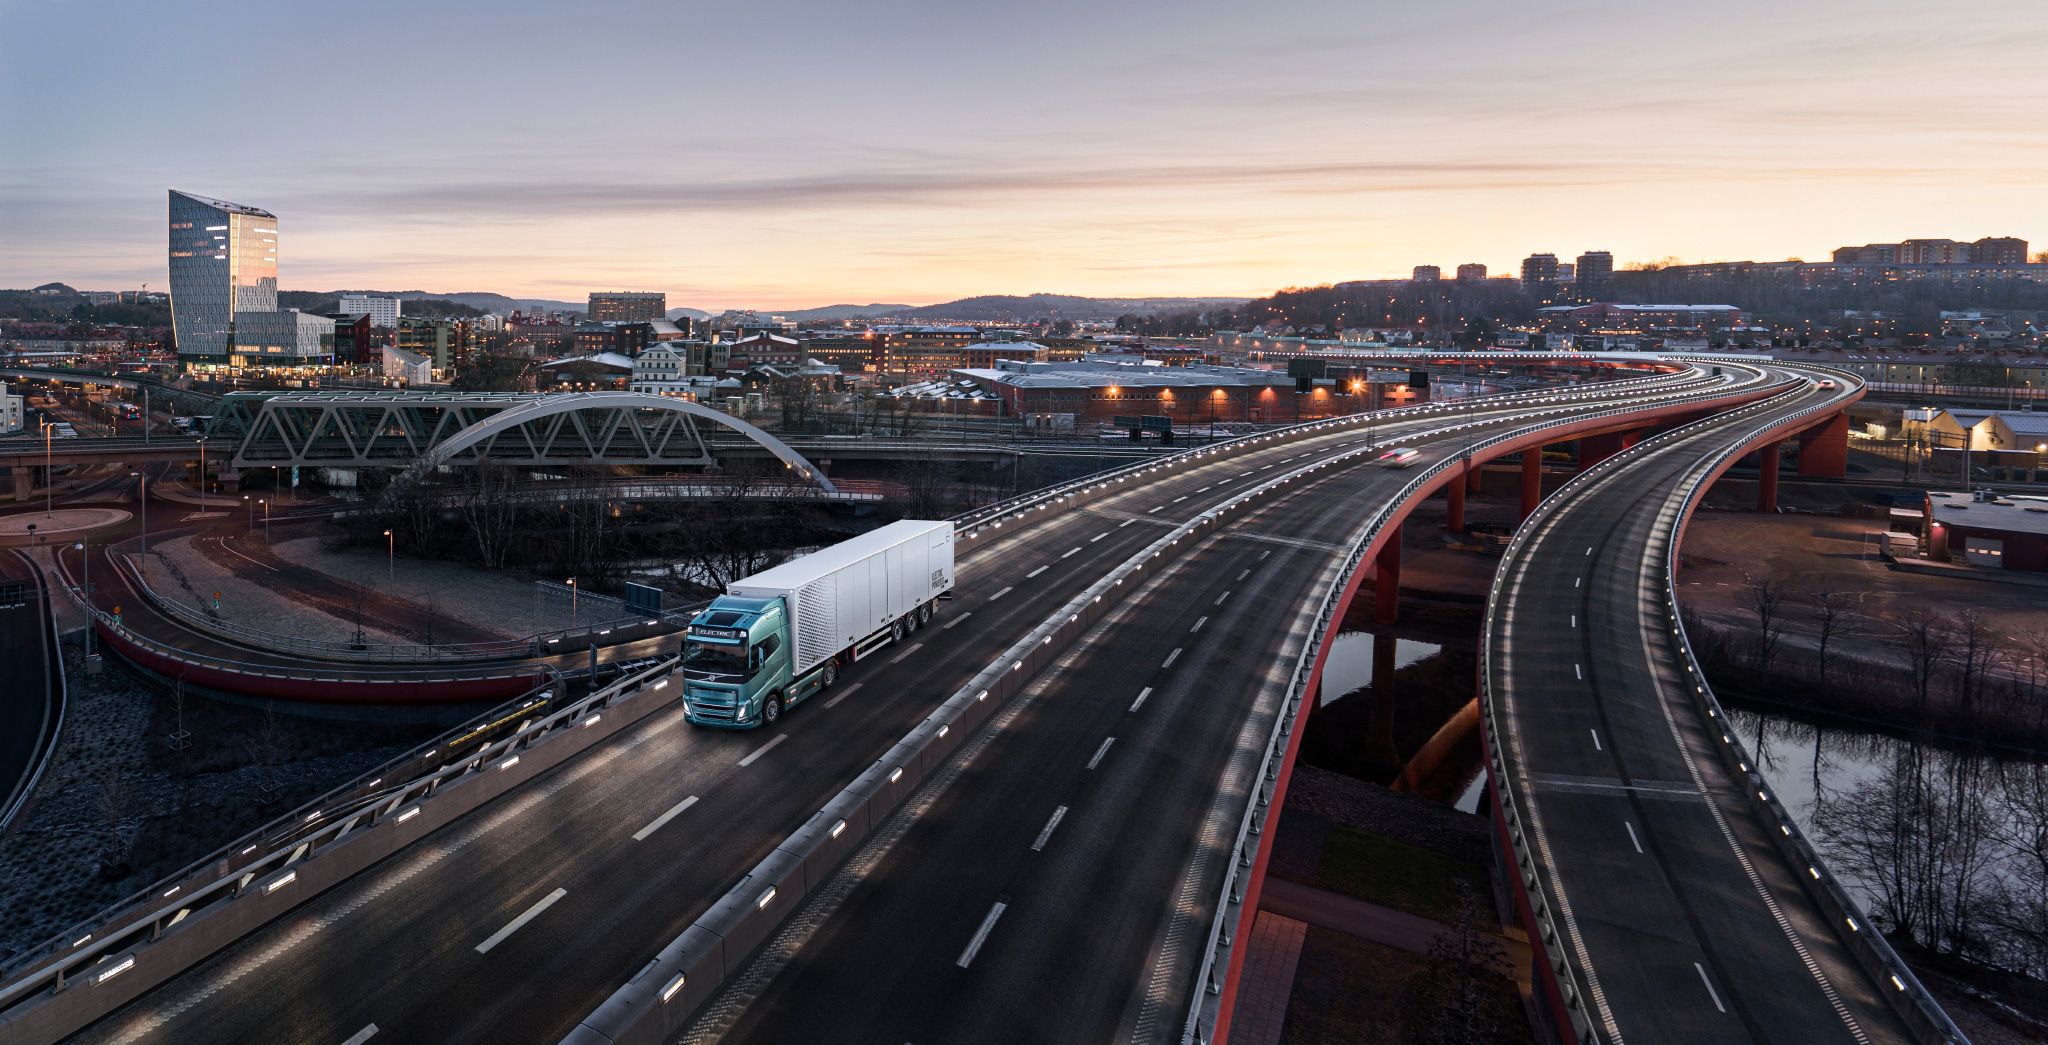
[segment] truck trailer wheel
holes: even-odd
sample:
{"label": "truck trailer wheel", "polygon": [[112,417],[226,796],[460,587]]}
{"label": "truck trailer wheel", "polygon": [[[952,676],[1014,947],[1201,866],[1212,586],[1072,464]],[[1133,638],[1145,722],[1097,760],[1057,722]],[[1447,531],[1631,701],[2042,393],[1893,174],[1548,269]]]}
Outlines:
{"label": "truck trailer wheel", "polygon": [[899,643],[903,641],[908,632],[904,619],[900,618],[892,624],[892,631],[891,640],[895,643]]}
{"label": "truck trailer wheel", "polygon": [[771,694],[763,704],[763,725],[774,725],[779,719],[783,709],[782,698],[780,694]]}
{"label": "truck trailer wheel", "polygon": [[918,615],[922,624],[929,624],[936,612],[933,603],[926,603],[918,609]]}

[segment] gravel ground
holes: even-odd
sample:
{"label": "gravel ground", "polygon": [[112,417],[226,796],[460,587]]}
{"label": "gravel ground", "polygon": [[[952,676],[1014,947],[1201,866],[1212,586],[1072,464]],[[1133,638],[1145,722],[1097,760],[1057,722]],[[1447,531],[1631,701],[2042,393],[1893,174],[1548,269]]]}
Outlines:
{"label": "gravel ground", "polygon": [[[324,539],[316,536],[280,541],[272,548],[279,558],[352,582],[362,578],[390,595],[424,605],[431,599],[438,611],[469,624],[519,637],[571,627],[568,600],[539,594],[534,582],[502,572],[488,571],[456,563],[400,558],[393,564],[373,550],[353,549],[336,551],[324,547]],[[582,600],[576,620],[584,624],[618,615],[614,603]]]}
{"label": "gravel ground", "polygon": [[[193,545],[198,538],[183,537],[151,545],[151,585],[158,594],[221,621],[251,628],[282,637],[322,642],[347,643],[354,637],[355,623],[340,619],[235,574]],[[411,644],[411,639],[366,626],[363,637],[370,643]],[[222,593],[219,610],[210,608],[214,591]]]}
{"label": "gravel ground", "polygon": [[[110,658],[97,676],[86,676],[78,649],[66,646],[69,699],[63,731],[52,762],[15,825],[0,841],[0,959],[29,949],[290,809],[389,760],[444,728],[432,725],[387,725],[271,716],[256,708],[188,695],[181,717],[172,699]],[[171,750],[166,738],[181,724],[191,735],[184,750]]]}

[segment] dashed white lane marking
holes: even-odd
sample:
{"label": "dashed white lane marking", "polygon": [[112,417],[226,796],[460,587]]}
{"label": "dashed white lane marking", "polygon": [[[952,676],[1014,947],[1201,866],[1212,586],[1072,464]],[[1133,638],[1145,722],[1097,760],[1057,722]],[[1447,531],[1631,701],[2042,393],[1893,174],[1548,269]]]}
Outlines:
{"label": "dashed white lane marking", "polygon": [[1129,519],[1118,525],[1118,528],[1123,528],[1133,524],[1138,520],[1133,519]]}
{"label": "dashed white lane marking", "polygon": [[1582,681],[1584,676],[1583,675],[1582,665],[1578,663],[1575,663],[1574,668],[1576,677]]}
{"label": "dashed white lane marking", "polygon": [[1007,904],[997,901],[982,922],[958,960],[957,966],[964,969],[969,967],[999,918],[1006,909]]}
{"label": "dashed white lane marking", "polygon": [[1162,668],[1170,668],[1182,651],[1182,648],[1175,648],[1169,655],[1162,664]]}
{"label": "dashed white lane marking", "polygon": [[1273,550],[1267,549],[1260,554],[1258,561],[1263,561],[1271,555]]}
{"label": "dashed white lane marking", "polygon": [[1183,495],[1173,499],[1170,503],[1176,504],[1184,501],[1188,499],[1189,495]]}
{"label": "dashed white lane marking", "polygon": [[1701,963],[1695,962],[1695,967],[1718,1011],[1723,1013],[1727,1011]]}
{"label": "dashed white lane marking", "polygon": [[1095,543],[1105,538],[1110,535],[1109,531],[1106,531],[1090,539],[1089,543]]}
{"label": "dashed white lane marking", "polygon": [[1227,590],[1219,596],[1212,605],[1219,606],[1228,598],[1231,593],[1232,592]]}
{"label": "dashed white lane marking", "polygon": [[1597,752],[1604,750],[1601,744],[1597,729],[1589,729],[1589,732]]}
{"label": "dashed white lane marking", "polygon": [[1113,744],[1116,738],[1112,736],[1104,741],[1087,764],[1087,769],[1093,771],[1102,760]]}
{"label": "dashed white lane marking", "polygon": [[920,649],[925,645],[920,642],[912,645],[889,660],[890,664],[898,663],[910,656]]}
{"label": "dashed white lane marking", "polygon": [[543,912],[566,894],[566,888],[557,888],[534,904],[504,927],[480,944],[474,949],[480,954],[486,954],[505,939]]}
{"label": "dashed white lane marking", "polygon": [[1069,808],[1063,805],[1057,807],[1031,847],[1034,852],[1043,851],[1051,836],[1066,814]]}
{"label": "dashed white lane marking", "polygon": [[341,1045],[362,1045],[378,1032],[377,1024],[371,1023],[344,1041]]}
{"label": "dashed white lane marking", "polygon": [[762,745],[751,753],[740,760],[737,765],[743,767],[749,766],[768,752],[787,739],[788,734],[778,734],[775,738]]}
{"label": "dashed white lane marking", "polygon": [[1139,693],[1129,710],[1136,713],[1144,703],[1152,691],[1152,687],[1145,687]]}
{"label": "dashed white lane marking", "polygon": [[1079,553],[1082,549],[1078,546],[1063,554],[1060,558],[1064,559]]}
{"label": "dashed white lane marking", "polygon": [[987,601],[995,601],[1015,589],[1011,586],[1002,589],[990,596]]}
{"label": "dashed white lane marking", "polygon": [[1581,577],[1575,577],[1574,587],[1576,589],[1581,587],[1583,578]]}
{"label": "dashed white lane marking", "polygon": [[846,687],[827,701],[824,706],[828,709],[835,706],[861,688],[864,683],[855,683]]}
{"label": "dashed white lane marking", "polygon": [[943,626],[941,630],[949,630],[972,616],[972,611],[960,614]]}
{"label": "dashed white lane marking", "polygon": [[636,841],[643,841],[651,835],[698,801],[698,796],[689,796],[664,812],[631,837]]}
{"label": "dashed white lane marking", "polygon": [[1160,505],[1148,510],[1146,514],[1152,514],[1161,511],[1166,505]]}
{"label": "dashed white lane marking", "polygon": [[1632,822],[1624,820],[1624,825],[1633,846],[1638,854],[1644,854],[1644,850],[1636,834],[1633,829]]}
{"label": "dashed white lane marking", "polygon": [[1050,565],[1043,565],[1026,574],[1026,579],[1032,579],[1048,570]]}
{"label": "dashed white lane marking", "polygon": [[1248,567],[1238,575],[1237,580],[1241,581],[1247,577],[1251,571]]}
{"label": "dashed white lane marking", "polygon": [[1199,632],[1209,618],[1205,615],[1197,620],[1190,630],[1190,634]]}
{"label": "dashed white lane marking", "polygon": [[1575,629],[1577,627],[1576,620],[1576,614],[1572,614],[1570,618],[1570,626]]}

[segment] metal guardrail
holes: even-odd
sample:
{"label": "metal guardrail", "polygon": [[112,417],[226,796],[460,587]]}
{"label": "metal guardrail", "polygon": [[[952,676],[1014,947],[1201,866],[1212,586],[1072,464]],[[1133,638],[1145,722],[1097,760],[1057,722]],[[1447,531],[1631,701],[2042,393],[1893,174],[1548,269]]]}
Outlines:
{"label": "metal guardrail", "polygon": [[454,729],[389,762],[364,784],[355,780],[276,819],[10,962],[0,986],[0,1025],[11,1015],[8,1010],[46,991],[98,988],[126,970],[171,928],[252,895],[267,896],[295,881],[297,868],[359,831],[387,822],[403,823],[419,815],[446,787],[464,778],[504,771],[519,763],[519,752],[563,730],[595,725],[603,712],[619,700],[667,688],[676,660],[669,657],[577,700],[548,711],[554,693],[549,685]]}
{"label": "metal guardrail", "polygon": [[[1731,731],[1723,733],[1724,755],[1752,785],[1758,807],[1781,828],[1774,841],[1810,873],[1809,891],[1851,930],[1850,945],[1873,976],[1890,976],[1897,991],[1906,996],[1904,1007],[1888,998],[1915,1029],[1932,1029],[1931,1041],[1967,1042],[1879,933],[1860,931],[1867,922],[1781,805],[1774,801]],[[1552,973],[1557,977],[1568,1017],[1581,1043],[1599,1040],[1577,964],[1559,952],[1560,928],[1542,884],[1525,831],[1525,820],[1499,739],[1506,729],[1492,695],[1492,667],[1489,643],[1482,643],[1480,670],[1486,755],[1502,812],[1504,832],[1514,852],[1517,875]],[[1507,581],[1509,563],[1538,527],[1537,522],[1561,509],[1568,493],[1640,458],[1640,451],[1683,439],[1737,417],[1782,408],[1782,394],[1660,434],[1575,476],[1546,499],[1512,537],[1490,591],[1489,618]],[[1696,703],[1709,719],[1728,721],[1708,687],[1679,620],[1674,583],[1679,538],[1676,527],[1665,539],[1665,605],[1688,672],[1694,679]],[[1703,480],[1768,438],[1753,436],[1723,449],[1694,470],[1692,484],[1675,519],[1685,520],[1711,485]],[[1759,430],[1765,432],[1796,428],[1799,421],[1841,409],[1837,403],[1824,403],[1781,418]],[[1832,373],[1848,387],[1856,375],[1800,363],[1798,368]]]}
{"label": "metal guardrail", "polygon": [[[1325,469],[1378,450],[1364,447],[1306,464],[1252,486],[1158,538],[1099,579],[1005,651],[815,814],[598,1008],[564,1041],[609,1042],[666,1040],[848,854],[1012,694],[1030,682],[1038,669],[1065,654],[1067,647],[1114,606],[1126,580],[1137,581],[1146,566],[1203,531],[1223,526],[1236,514]],[[1069,484],[1066,496],[1015,498],[1006,511],[1042,511],[1086,491],[1109,486],[1099,476]],[[1323,430],[1353,419],[1334,419],[1247,438],[1240,447]],[[1482,418],[1444,427],[1437,435],[1498,422],[1496,418]],[[1188,462],[1223,450],[1221,446],[1192,450]],[[1575,406],[1560,405],[1543,413],[1574,413]],[[1172,465],[1151,462],[1131,475]],[[1601,384],[1600,393],[1610,393],[1616,384]],[[1555,423],[1573,423],[1585,414]]]}
{"label": "metal guardrail", "polygon": [[64,664],[62,646],[52,590],[54,586],[52,572],[45,572],[37,565],[49,636],[47,655],[51,657],[50,667],[53,672],[57,695],[55,714],[44,731],[45,739],[35,765],[11,803],[0,811],[0,831],[4,831],[27,802],[49,766],[60,738],[68,707],[68,679]]}
{"label": "metal guardrail", "polygon": [[1745,395],[1764,379],[1759,371],[1757,382],[1728,388],[1720,395],[1696,396],[1689,391],[1654,397],[1633,405],[1586,413],[1522,427],[1474,443],[1469,452],[1443,458],[1421,471],[1374,515],[1364,531],[1353,541],[1336,576],[1340,579],[1325,593],[1306,643],[1297,657],[1287,691],[1262,755],[1255,785],[1248,796],[1215,909],[1199,975],[1182,1036],[1183,1043],[1208,1043],[1214,1030],[1223,970],[1227,968],[1242,919],[1242,877],[1255,865],[1278,776],[1299,711],[1313,677],[1315,663],[1344,592],[1345,581],[1360,568],[1371,546],[1394,520],[1397,509],[1437,477],[1491,446],[1525,440],[1534,434],[1603,418],[1642,413],[1646,407],[1695,398],[1703,407],[1732,396]]}
{"label": "metal guardrail", "polygon": [[[501,659],[537,656],[579,647],[564,645],[554,651],[547,648],[573,636],[589,636],[638,623],[653,623],[646,614],[636,613],[594,621],[586,625],[538,633],[524,638],[471,643],[432,644],[344,643],[300,638],[215,619],[156,591],[138,571],[131,568],[126,575],[154,606],[191,625],[225,638],[270,650],[342,661],[376,661],[406,663],[431,663]],[[664,610],[659,619],[671,620],[684,610]],[[583,599],[604,600],[610,597],[585,592]],[[622,600],[609,600],[623,607]]]}

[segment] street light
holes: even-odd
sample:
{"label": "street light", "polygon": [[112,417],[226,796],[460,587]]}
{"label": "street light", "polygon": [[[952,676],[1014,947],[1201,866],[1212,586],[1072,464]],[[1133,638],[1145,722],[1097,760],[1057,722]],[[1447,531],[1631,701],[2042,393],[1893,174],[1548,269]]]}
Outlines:
{"label": "street light", "polygon": [[573,630],[576,626],[577,620],[577,604],[578,588],[576,579],[573,577],[567,579],[567,584],[571,590],[572,598],[572,617],[571,624]]}
{"label": "street light", "polygon": [[45,435],[46,449],[46,468],[44,477],[46,486],[46,518],[53,516],[53,504],[54,476],[52,462],[52,437],[55,424],[44,420],[41,424]]}
{"label": "street light", "polygon": [[258,503],[264,508],[265,524],[265,544],[266,550],[270,545],[270,510],[267,499],[259,499]]}
{"label": "street light", "polygon": [[[88,541],[82,540],[74,544],[74,549],[81,551],[83,563],[83,590],[82,595],[90,619],[92,608],[92,589],[90,583],[90,559]],[[89,662],[93,654],[92,649],[93,627],[88,619],[84,643],[85,656]]]}
{"label": "street light", "polygon": [[388,578],[395,584],[395,539],[393,530],[387,529],[382,534],[387,537],[387,556]]}
{"label": "street light", "polygon": [[130,477],[138,478],[138,498],[140,503],[141,523],[141,537],[142,571],[146,577],[148,551],[147,536],[147,504],[146,475],[141,472],[131,472]]}
{"label": "street light", "polygon": [[243,495],[242,499],[245,503],[246,514],[245,525],[245,534],[253,530],[253,520],[254,502],[251,495]]}

